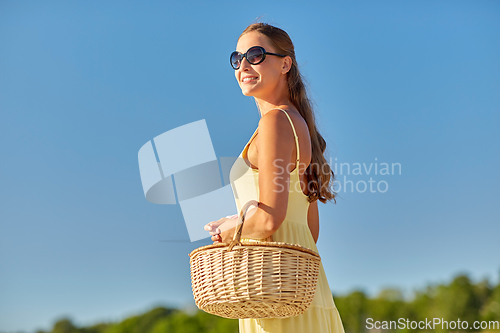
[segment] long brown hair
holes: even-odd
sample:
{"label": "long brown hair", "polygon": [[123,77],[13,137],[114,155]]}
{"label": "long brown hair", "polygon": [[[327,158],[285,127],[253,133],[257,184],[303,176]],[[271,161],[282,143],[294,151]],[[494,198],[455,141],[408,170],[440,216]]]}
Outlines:
{"label": "long brown hair", "polygon": [[325,159],[324,154],[326,147],[326,142],[317,129],[315,118],[312,106],[296,61],[294,46],[289,36],[284,30],[266,23],[252,23],[244,30],[238,39],[245,34],[249,32],[255,31],[266,36],[275,48],[275,52],[284,55],[290,56],[292,60],[292,65],[287,74],[289,97],[292,103],[307,123],[311,139],[312,151],[312,156],[311,163],[305,171],[309,191],[308,198],[309,202],[313,202],[319,200],[324,203],[332,199],[336,202],[335,198],[337,194],[333,188],[335,176],[333,171]]}

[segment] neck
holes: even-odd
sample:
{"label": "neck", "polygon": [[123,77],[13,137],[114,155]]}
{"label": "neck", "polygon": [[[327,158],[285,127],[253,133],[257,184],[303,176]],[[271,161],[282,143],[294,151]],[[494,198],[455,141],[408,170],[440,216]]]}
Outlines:
{"label": "neck", "polygon": [[276,97],[264,98],[259,98],[255,97],[255,101],[257,105],[261,117],[262,117],[268,112],[273,109],[280,108],[293,108],[293,104],[289,100],[288,96],[274,96]]}

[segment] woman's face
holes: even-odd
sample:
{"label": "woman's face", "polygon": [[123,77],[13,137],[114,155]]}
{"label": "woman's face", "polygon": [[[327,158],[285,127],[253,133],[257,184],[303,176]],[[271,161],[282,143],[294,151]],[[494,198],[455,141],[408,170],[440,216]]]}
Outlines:
{"label": "woman's face", "polygon": [[[243,94],[246,96],[253,96],[259,98],[264,98],[268,93],[273,93],[280,87],[279,82],[283,87],[283,80],[286,85],[286,67],[289,57],[281,57],[270,55],[266,55],[265,60],[259,64],[255,65],[251,65],[245,57],[241,62],[241,67],[235,71],[235,76],[239,84]],[[274,48],[266,36],[255,31],[251,31],[241,36],[237,44],[236,50],[242,54],[246,53],[248,49],[254,46],[261,46],[268,52],[279,53]]]}

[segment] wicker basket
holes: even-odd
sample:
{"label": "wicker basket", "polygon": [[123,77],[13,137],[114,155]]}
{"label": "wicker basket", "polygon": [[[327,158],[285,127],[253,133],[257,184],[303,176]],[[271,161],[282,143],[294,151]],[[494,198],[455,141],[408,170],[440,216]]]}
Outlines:
{"label": "wicker basket", "polygon": [[320,265],[320,257],[316,252],[299,245],[280,242],[240,242],[242,228],[248,206],[257,201],[253,200],[245,205],[240,212],[234,238],[230,244],[224,243],[203,246],[194,250],[189,254],[190,260],[192,288],[195,301],[198,308],[208,313],[227,318],[237,319],[252,318],[285,318],[300,315],[306,310],[313,300],[315,294]]}

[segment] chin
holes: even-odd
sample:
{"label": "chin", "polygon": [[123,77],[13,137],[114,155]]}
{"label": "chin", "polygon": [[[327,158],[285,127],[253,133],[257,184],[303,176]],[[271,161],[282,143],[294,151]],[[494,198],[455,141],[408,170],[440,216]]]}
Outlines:
{"label": "chin", "polygon": [[256,93],[257,93],[256,89],[249,88],[251,89],[245,88],[247,89],[242,89],[242,94],[246,96],[251,96],[255,97]]}
{"label": "chin", "polygon": [[253,92],[250,90],[243,90],[242,88],[242,94],[245,96],[253,96]]}

